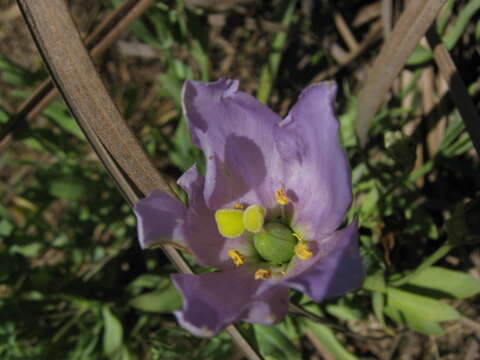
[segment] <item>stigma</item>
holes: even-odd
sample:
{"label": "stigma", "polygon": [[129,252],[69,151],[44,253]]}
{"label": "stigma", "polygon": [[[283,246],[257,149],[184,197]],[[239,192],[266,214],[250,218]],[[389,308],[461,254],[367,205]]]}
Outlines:
{"label": "stigma", "polygon": [[258,205],[251,205],[243,212],[243,224],[245,228],[249,231],[253,233],[257,233],[261,231],[263,227],[266,210],[262,207]]}
{"label": "stigma", "polygon": [[272,273],[270,270],[264,269],[259,269],[255,272],[254,277],[255,278],[253,279],[258,280],[268,279],[272,277]]}
{"label": "stigma", "polygon": [[288,205],[290,202],[290,200],[286,194],[285,190],[282,188],[275,191],[275,195],[277,203],[281,205]]}
{"label": "stigma", "polygon": [[235,250],[228,250],[228,252],[227,252],[229,256],[233,261],[236,266],[239,266],[244,264],[245,263],[245,259],[244,257],[239,251]]}
{"label": "stigma", "polygon": [[223,237],[228,238],[234,238],[242,235],[245,229],[246,230],[252,233],[257,233],[262,230],[266,214],[266,209],[258,205],[250,205],[245,210],[243,205],[236,203],[233,209],[220,209],[215,212],[215,219],[218,230]]}
{"label": "stigma", "polygon": [[243,217],[243,211],[238,209],[220,209],[215,212],[215,220],[219,231],[222,236],[226,238],[234,238],[240,236],[244,232]]}

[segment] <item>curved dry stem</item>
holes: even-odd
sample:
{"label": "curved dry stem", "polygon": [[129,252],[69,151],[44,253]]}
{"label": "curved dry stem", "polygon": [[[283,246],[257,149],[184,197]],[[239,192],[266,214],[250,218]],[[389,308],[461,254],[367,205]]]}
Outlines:
{"label": "curved dry stem", "polygon": [[[56,86],[85,135],[127,201],[132,205],[152,190],[159,189],[173,193],[165,181],[156,169],[123,119],[100,78],[90,58],[63,0],[18,0],[21,11],[52,78]],[[232,324],[227,329],[233,339],[249,359],[259,360],[261,358]],[[187,273],[192,272],[188,265],[176,250],[169,245],[162,248],[180,272]]]}

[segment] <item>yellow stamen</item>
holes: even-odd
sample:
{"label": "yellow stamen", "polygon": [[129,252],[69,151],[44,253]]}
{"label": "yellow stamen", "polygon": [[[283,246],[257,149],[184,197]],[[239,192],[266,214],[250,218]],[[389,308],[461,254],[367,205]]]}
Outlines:
{"label": "yellow stamen", "polygon": [[313,256],[313,254],[308,248],[308,246],[306,242],[298,242],[294,249],[296,256],[302,260],[306,260]]}
{"label": "yellow stamen", "polygon": [[244,210],[244,205],[243,205],[239,203],[235,203],[233,207],[235,209],[240,210]]}
{"label": "yellow stamen", "polygon": [[288,198],[284,189],[282,188],[275,191],[275,195],[277,203],[281,205],[287,205],[290,203],[290,199]]}
{"label": "yellow stamen", "polygon": [[245,228],[250,232],[257,233],[262,230],[264,222],[264,218],[267,211],[262,207],[258,205],[251,205],[243,212],[243,224]]}
{"label": "yellow stamen", "polygon": [[215,220],[219,231],[221,235],[227,238],[234,238],[239,236],[243,233],[244,229],[243,220],[243,211],[236,209],[220,209],[215,212]]}
{"label": "yellow stamen", "polygon": [[267,279],[271,278],[272,274],[273,273],[269,270],[263,269],[258,269],[255,273],[254,277],[256,281],[257,280],[262,279]]}
{"label": "yellow stamen", "polygon": [[239,251],[235,250],[228,250],[228,254],[235,264],[237,266],[243,265],[245,263],[245,259],[244,257]]}

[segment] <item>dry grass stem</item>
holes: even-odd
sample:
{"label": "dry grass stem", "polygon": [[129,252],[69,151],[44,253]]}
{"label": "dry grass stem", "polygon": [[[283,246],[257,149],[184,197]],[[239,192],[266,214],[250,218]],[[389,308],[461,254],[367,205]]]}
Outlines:
{"label": "dry grass stem", "polygon": [[393,7],[392,0],[381,0],[381,16],[383,28],[383,35],[385,40],[387,40],[390,36],[393,25]]}
{"label": "dry grass stem", "polygon": [[307,331],[306,334],[307,337],[311,343],[315,348],[320,355],[321,355],[321,359],[328,360],[335,360],[335,356],[329,352],[327,348],[323,345],[311,331]]}
{"label": "dry grass stem", "polygon": [[478,155],[480,155],[480,118],[466,87],[448,51],[441,41],[433,26],[427,33],[427,39],[430,46],[433,49],[434,59],[444,80],[449,87],[449,91],[455,103],[464,122],[467,131],[472,141]]}
{"label": "dry grass stem", "polygon": [[[84,132],[88,140],[114,180],[122,193],[131,205],[135,204],[139,199],[153,189],[162,189],[170,191],[168,186],[153,166],[143,149],[124,121],[97,73],[63,0],[40,1],[34,0],[18,0],[19,6],[54,82],[73,115]],[[232,324],[227,329],[233,339],[249,359],[258,360],[259,356]],[[162,248],[179,270],[184,273],[191,273],[191,269],[174,248],[166,246]]]}
{"label": "dry grass stem", "polygon": [[340,63],[336,65],[331,67],[315,76],[311,82],[312,83],[316,83],[332,77],[343,68],[351,63],[356,59],[366,50],[378,40],[381,38],[381,26],[378,22],[378,24],[373,25],[371,29],[360,44],[356,51],[351,51]]}
{"label": "dry grass stem", "polygon": [[347,45],[351,52],[353,51],[357,51],[359,47],[359,44],[341,14],[337,12],[334,16],[334,21],[338,31]]}
{"label": "dry grass stem", "polygon": [[419,42],[435,19],[444,4],[446,0],[430,0],[426,1],[413,1],[402,14],[387,42],[385,44],[370,70],[368,78],[360,93],[357,123],[357,132],[362,145],[366,144],[368,131],[370,124],[379,108],[382,104],[388,91],[415,47]]}

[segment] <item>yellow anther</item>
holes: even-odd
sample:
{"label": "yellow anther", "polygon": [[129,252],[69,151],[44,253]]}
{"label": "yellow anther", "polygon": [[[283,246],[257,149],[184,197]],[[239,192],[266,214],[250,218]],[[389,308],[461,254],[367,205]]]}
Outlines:
{"label": "yellow anther", "polygon": [[220,209],[215,212],[215,220],[219,231],[221,235],[227,238],[234,238],[239,236],[243,233],[244,229],[243,220],[243,211],[236,209]]}
{"label": "yellow anther", "polygon": [[277,203],[281,205],[287,205],[290,203],[290,199],[288,198],[284,189],[282,188],[275,191],[275,195]]}
{"label": "yellow anther", "polygon": [[244,257],[239,251],[235,250],[228,250],[228,254],[235,264],[237,266],[243,265],[245,263],[245,259]]}
{"label": "yellow anther", "polygon": [[264,222],[264,218],[267,211],[262,207],[258,205],[250,205],[243,213],[243,224],[246,229],[251,232],[256,233],[262,230]]}
{"label": "yellow anther", "polygon": [[254,280],[264,279],[268,279],[272,277],[272,273],[270,270],[264,269],[258,269],[255,273],[254,278],[256,279]]}
{"label": "yellow anther", "polygon": [[306,260],[313,256],[313,254],[308,248],[308,247],[307,243],[303,242],[298,242],[294,249],[296,256],[302,260]]}
{"label": "yellow anther", "polygon": [[235,209],[240,210],[244,210],[244,205],[243,205],[239,203],[235,203],[233,207]]}

